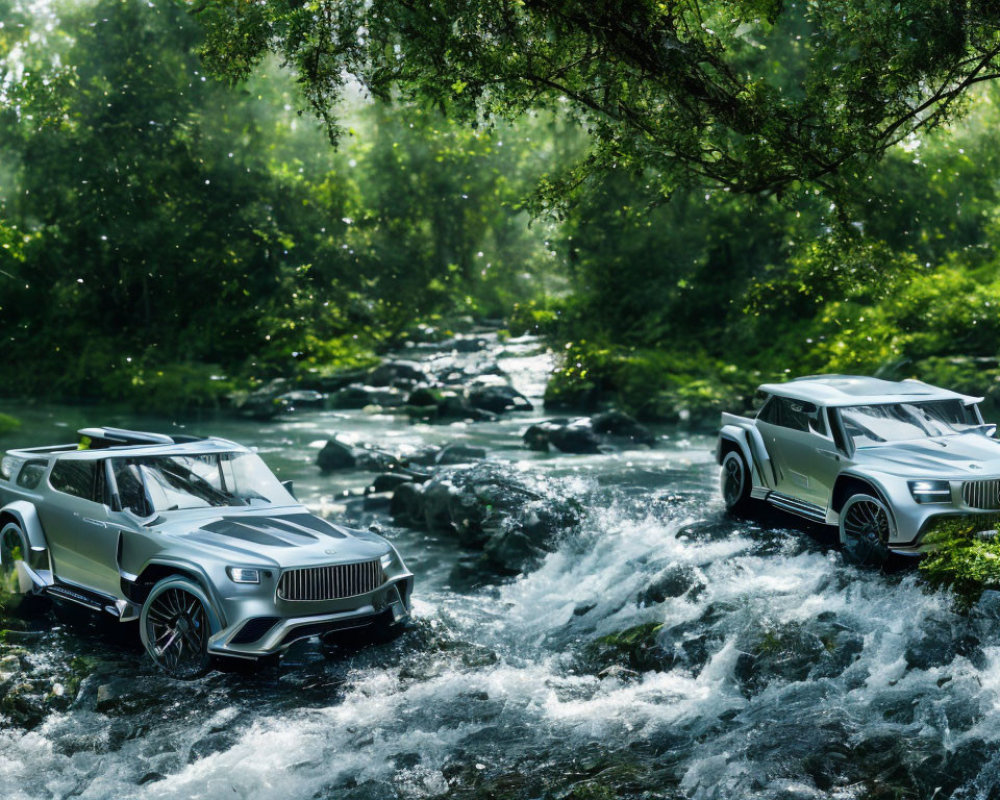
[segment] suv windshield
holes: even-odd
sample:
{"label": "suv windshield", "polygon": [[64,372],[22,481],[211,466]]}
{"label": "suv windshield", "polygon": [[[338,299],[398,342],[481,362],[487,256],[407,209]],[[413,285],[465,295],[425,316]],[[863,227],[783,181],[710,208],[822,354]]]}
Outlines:
{"label": "suv windshield", "polygon": [[933,401],[918,403],[899,403],[842,407],[839,411],[845,431],[853,440],[856,447],[864,447],[888,441],[901,441],[956,434],[968,429],[978,422],[960,401]]}
{"label": "suv windshield", "polygon": [[143,517],[157,512],[218,506],[248,506],[256,503],[286,505],[296,502],[259,457],[251,453],[212,453],[201,455],[171,455],[113,459],[112,464],[116,484],[123,507]]}

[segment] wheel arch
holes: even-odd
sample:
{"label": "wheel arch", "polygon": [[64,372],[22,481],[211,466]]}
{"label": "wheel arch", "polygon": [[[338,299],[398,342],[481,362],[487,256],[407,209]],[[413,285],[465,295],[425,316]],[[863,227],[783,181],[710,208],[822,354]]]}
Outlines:
{"label": "wheel arch", "polygon": [[875,479],[869,476],[849,473],[839,475],[836,480],[831,495],[831,510],[838,515],[849,497],[859,492],[869,493],[884,503],[891,514],[895,516],[886,492]]}
{"label": "wheel arch", "polygon": [[752,468],[753,460],[745,431],[737,426],[730,425],[725,427],[720,431],[716,457],[717,463],[721,465],[726,454],[732,451],[737,451],[742,455],[746,463]]}
{"label": "wheel arch", "polygon": [[196,584],[205,595],[213,612],[217,617],[221,628],[226,624],[222,603],[219,600],[211,580],[198,565],[162,560],[153,560],[146,564],[133,581],[122,578],[122,588],[128,599],[140,605],[144,604],[154,586],[165,578],[176,577],[186,578]]}
{"label": "wheel arch", "polygon": [[27,538],[29,547],[36,552],[47,551],[48,547],[42,526],[35,507],[32,503],[24,500],[19,500],[10,503],[0,509],[0,527],[10,522],[14,522],[19,525]]}

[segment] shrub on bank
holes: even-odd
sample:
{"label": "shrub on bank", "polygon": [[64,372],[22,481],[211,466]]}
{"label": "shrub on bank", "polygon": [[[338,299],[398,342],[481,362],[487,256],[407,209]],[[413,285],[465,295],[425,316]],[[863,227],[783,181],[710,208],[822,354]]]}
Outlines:
{"label": "shrub on bank", "polygon": [[952,590],[960,607],[968,608],[977,601],[986,589],[1000,589],[1000,521],[994,520],[985,524],[982,519],[957,517],[941,520],[924,540],[932,548],[922,559],[918,569],[928,584],[936,588],[946,587]]}
{"label": "shrub on bank", "polygon": [[20,422],[17,418],[0,412],[0,435],[3,435],[12,432],[20,427]]}
{"label": "shrub on bank", "polygon": [[744,371],[697,351],[681,353],[654,349],[608,346],[586,341],[568,343],[546,388],[545,407],[552,410],[592,411],[611,406],[622,409],[645,421],[688,422],[698,425],[715,425],[722,410],[738,410],[747,405],[760,377],[759,373]]}

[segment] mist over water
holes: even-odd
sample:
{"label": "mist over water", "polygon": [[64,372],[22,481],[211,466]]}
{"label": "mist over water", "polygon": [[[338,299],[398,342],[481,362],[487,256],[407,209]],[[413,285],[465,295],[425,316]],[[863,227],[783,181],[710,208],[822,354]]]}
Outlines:
{"label": "mist over water", "polygon": [[[301,642],[277,665],[222,671],[188,684],[159,677],[137,643],[137,631],[72,614],[45,612],[21,642],[21,671],[0,660],[4,690],[26,680],[66,697],[29,730],[12,722],[0,730],[0,790],[5,799],[52,797],[206,798],[569,797],[770,798],[996,797],[1000,787],[1000,605],[986,600],[966,616],[954,613],[948,595],[927,592],[911,570],[887,575],[846,566],[828,538],[784,520],[768,525],[730,520],[721,511],[712,438],[664,428],[656,450],[593,456],[535,454],[520,448],[520,434],[541,412],[468,425],[415,425],[396,417],[330,410],[263,424],[221,421],[187,427],[256,445],[282,478],[294,478],[298,495],[314,511],[366,524],[376,517],[417,576],[413,629],[391,643],[360,649]],[[582,519],[533,570],[516,578],[464,581],[456,569],[468,555],[453,541],[398,527],[343,497],[371,479],[361,472],[322,477],[312,463],[319,445],[331,434],[392,448],[460,441],[480,446],[542,488],[580,503]],[[97,419],[97,410],[49,408],[26,412],[22,440],[43,444],[86,424],[163,427],[163,422],[134,418]],[[597,663],[595,641],[638,625],[649,625],[654,649],[647,665]],[[522,341],[500,362],[523,392],[537,399],[550,359]],[[84,660],[80,685],[65,683]]]}

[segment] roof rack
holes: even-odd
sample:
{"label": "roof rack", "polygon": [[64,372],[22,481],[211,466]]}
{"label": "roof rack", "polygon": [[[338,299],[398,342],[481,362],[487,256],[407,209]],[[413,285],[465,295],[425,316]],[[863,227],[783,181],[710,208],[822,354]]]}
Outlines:
{"label": "roof rack", "polygon": [[146,432],[135,431],[113,427],[104,427],[100,428],[85,428],[78,431],[81,441],[85,438],[89,440],[88,447],[92,449],[133,445],[170,444],[174,444],[175,440],[169,435]]}

